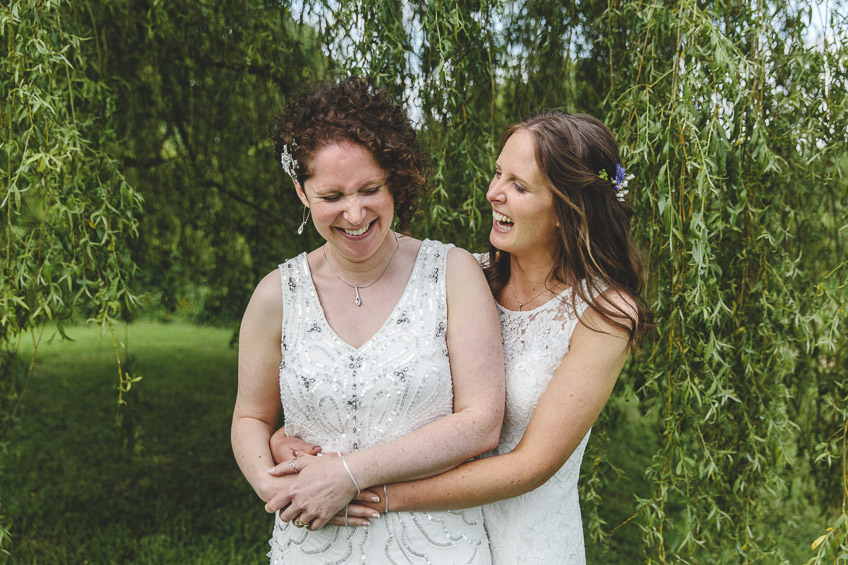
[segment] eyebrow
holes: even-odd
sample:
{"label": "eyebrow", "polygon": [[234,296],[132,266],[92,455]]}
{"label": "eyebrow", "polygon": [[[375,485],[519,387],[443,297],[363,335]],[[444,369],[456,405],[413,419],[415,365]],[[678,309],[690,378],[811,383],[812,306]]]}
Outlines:
{"label": "eyebrow", "polygon": [[[533,183],[531,183],[520,177],[513,174],[511,177],[516,180],[527,188],[535,189],[539,188]],[[496,162],[496,168],[502,169],[501,165]]]}

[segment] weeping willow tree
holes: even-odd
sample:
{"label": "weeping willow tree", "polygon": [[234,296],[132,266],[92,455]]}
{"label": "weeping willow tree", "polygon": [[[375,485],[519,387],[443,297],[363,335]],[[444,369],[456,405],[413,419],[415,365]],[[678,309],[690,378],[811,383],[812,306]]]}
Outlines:
{"label": "weeping willow tree", "polygon": [[[15,2],[0,9],[0,90],[4,94],[0,123],[0,176],[3,180],[0,195],[0,220],[4,243],[0,257],[0,339],[2,384],[0,414],[5,422],[13,416],[19,392],[14,369],[16,349],[26,334],[37,343],[36,330],[52,320],[63,333],[63,323],[73,315],[83,315],[107,329],[114,320],[123,319],[138,300],[128,285],[135,268],[127,253],[126,241],[135,236],[141,198],[125,180],[113,155],[116,141],[111,122],[115,106],[114,91],[90,73],[84,39],[74,21],[62,15],[69,3],[58,1]],[[129,387],[128,376],[121,372],[119,390]]]}
{"label": "weeping willow tree", "polygon": [[[22,339],[30,339],[35,351],[45,324],[53,321],[64,336],[63,323],[74,315],[88,318],[110,332],[114,321],[123,319],[138,300],[129,286],[135,267],[128,255],[126,241],[135,235],[141,199],[124,179],[113,153],[115,138],[111,122],[115,106],[114,92],[105,83],[90,75],[84,39],[74,22],[62,14],[69,3],[49,1],[15,2],[0,7],[0,155],[0,224],[2,247],[0,254],[0,451],[23,398],[35,356],[27,368],[19,367],[17,353]],[[118,355],[117,377],[118,403],[138,378],[121,369],[118,341],[113,332],[110,338]],[[0,555],[9,538],[0,515]]]}
{"label": "weeping willow tree", "polygon": [[[641,558],[650,562],[780,561],[800,554],[818,562],[848,557],[846,438],[848,430],[848,375],[844,326],[848,300],[845,250],[848,209],[848,106],[845,93],[848,27],[842,3],[831,3],[827,10],[785,1],[705,4],[690,0],[675,2],[578,2],[564,8],[553,1],[391,3],[365,1],[336,4],[304,2],[301,20],[315,26],[340,71],[372,75],[409,105],[434,159],[433,190],[419,232],[475,247],[486,237],[489,208],[484,198],[499,134],[508,122],[543,108],[558,107],[600,115],[618,135],[629,171],[636,172],[634,233],[646,253],[649,297],[660,324],[645,353],[629,365],[616,396],[636,396],[641,413],[653,419],[657,450],[644,474],[651,487],[646,495],[634,498],[631,517],[616,525],[599,518],[616,471],[606,463],[605,450],[628,448],[605,439],[603,429],[615,424],[609,412],[602,417],[600,438],[591,444],[584,470],[585,522],[600,545],[613,544],[621,526],[639,529]],[[787,553],[786,533],[801,524],[813,536],[794,541],[810,549]]]}
{"label": "weeping willow tree", "polygon": [[[414,233],[480,249],[487,238],[490,208],[484,198],[503,128],[519,118],[551,106],[597,115],[617,133],[632,181],[633,231],[647,258],[648,300],[657,314],[658,328],[627,368],[590,441],[584,464],[581,497],[591,553],[597,562],[829,562],[848,556],[848,365],[846,361],[848,154],[846,83],[848,28],[843,0],[820,8],[796,2],[580,1],[565,6],[551,0],[469,0],[410,2],[304,0],[300,2],[146,2],[72,3],[31,0],[0,8],[2,107],[0,127],[4,246],[0,312],[0,345],[7,346],[41,323],[80,312],[101,322],[123,316],[135,300],[128,282],[136,262],[140,285],[166,310],[191,301],[198,320],[226,323],[238,318],[254,282],[280,260],[315,244],[314,233],[295,239],[300,208],[268,142],[266,125],[295,89],[317,78],[355,73],[371,76],[407,107],[433,160],[431,191]],[[650,461],[645,468],[616,469],[615,463],[638,451]],[[634,412],[640,425],[638,441],[621,441]],[[146,201],[139,223],[139,193]]]}
{"label": "weeping willow tree", "polygon": [[[658,560],[710,554],[760,560],[766,555],[780,556],[776,514],[792,517],[780,508],[802,511],[798,501],[814,499],[827,509],[813,550],[816,557],[847,557],[845,443],[848,408],[848,377],[843,327],[846,311],[846,149],[848,140],[845,35],[848,29],[836,11],[811,40],[811,8],[783,2],[720,5],[708,11],[695,1],[665,6],[626,4],[605,13],[598,26],[606,30],[602,45],[613,76],[607,114],[645,181],[638,197],[637,229],[649,254],[652,295],[662,321],[655,344],[640,368],[645,398],[661,399],[662,448],[648,474],[656,488],[653,498],[642,503],[646,543]],[[684,519],[669,523],[667,508],[673,501],[681,506]],[[798,483],[798,476],[813,476],[813,482]]]}

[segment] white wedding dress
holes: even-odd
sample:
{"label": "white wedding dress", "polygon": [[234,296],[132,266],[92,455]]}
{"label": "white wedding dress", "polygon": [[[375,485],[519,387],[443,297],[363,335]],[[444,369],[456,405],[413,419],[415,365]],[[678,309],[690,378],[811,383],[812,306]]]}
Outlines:
{"label": "white wedding dress", "polygon": [[[545,484],[526,494],[483,506],[486,527],[489,537],[493,563],[497,565],[570,565],[585,564],[585,549],[577,486],[582,458],[589,436],[588,431],[569,459]],[[522,437],[538,402],[568,350],[572,333],[588,304],[579,299],[575,313],[570,288],[538,308],[522,312],[512,311],[497,305],[502,330],[506,368],[506,411],[499,444],[492,455],[507,453],[514,449]]]}
{"label": "white wedding dress", "polygon": [[[381,329],[361,347],[354,348],[338,337],[326,321],[304,253],[280,266],[283,298],[282,361],[280,368],[280,386],[287,434],[321,446],[324,452],[351,452],[397,439],[453,411],[453,390],[446,342],[447,314],[445,272],[449,244],[424,240],[403,294]],[[491,564],[481,507],[443,512],[385,512],[367,528],[326,526],[315,532],[297,528],[276,517],[269,555],[272,564],[326,564],[337,563],[402,564]]]}

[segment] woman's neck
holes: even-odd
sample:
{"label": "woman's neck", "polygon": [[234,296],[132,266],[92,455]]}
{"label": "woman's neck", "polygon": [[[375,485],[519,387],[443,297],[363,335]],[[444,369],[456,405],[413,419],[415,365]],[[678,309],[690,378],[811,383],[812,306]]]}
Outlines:
{"label": "woman's neck", "polygon": [[553,257],[548,254],[536,253],[535,254],[518,256],[514,254],[510,256],[510,283],[516,287],[530,292],[544,288],[553,272],[554,262]]}
{"label": "woman's neck", "polygon": [[357,285],[369,284],[384,273],[390,265],[400,245],[399,237],[393,231],[389,231],[377,251],[369,257],[361,261],[353,261],[341,257],[333,251],[329,245],[325,244],[323,250],[327,258],[328,265],[332,273],[350,284]]}

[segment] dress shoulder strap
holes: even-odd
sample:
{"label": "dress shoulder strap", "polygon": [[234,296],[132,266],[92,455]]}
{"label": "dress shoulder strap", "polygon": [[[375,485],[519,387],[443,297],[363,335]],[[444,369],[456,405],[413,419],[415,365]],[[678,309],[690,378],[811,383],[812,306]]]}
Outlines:
{"label": "dress shoulder strap", "polygon": [[439,305],[431,310],[437,327],[436,338],[444,337],[447,327],[447,256],[453,245],[434,240],[424,239],[419,252],[419,263],[416,269],[421,280],[417,283],[429,288],[429,292],[416,294],[420,300],[428,295],[432,301],[432,305]]}
{"label": "dress shoulder strap", "polygon": [[425,275],[433,281],[439,288],[440,295],[446,296],[447,262],[448,253],[454,245],[434,240],[424,239],[419,253],[421,256],[421,267]]}
{"label": "dress shoulder strap", "polygon": [[305,289],[306,278],[311,276],[308,269],[307,254],[304,252],[286,261],[278,266],[280,272],[282,301],[282,333],[281,352],[285,352],[288,346],[287,336],[292,335],[292,321],[297,318],[297,312],[302,309],[306,294]]}

